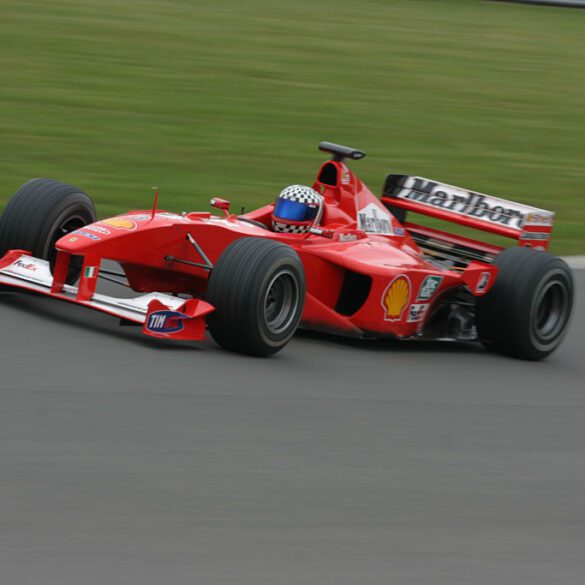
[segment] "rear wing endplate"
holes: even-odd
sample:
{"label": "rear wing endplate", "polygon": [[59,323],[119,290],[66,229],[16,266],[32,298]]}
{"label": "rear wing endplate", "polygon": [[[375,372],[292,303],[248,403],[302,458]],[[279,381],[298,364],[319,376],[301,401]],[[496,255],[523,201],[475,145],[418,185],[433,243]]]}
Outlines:
{"label": "rear wing endplate", "polygon": [[387,207],[403,222],[405,211],[410,211],[518,240],[521,245],[546,250],[549,244],[555,217],[553,212],[521,204],[419,177],[407,175],[388,174],[385,181],[382,200]]}

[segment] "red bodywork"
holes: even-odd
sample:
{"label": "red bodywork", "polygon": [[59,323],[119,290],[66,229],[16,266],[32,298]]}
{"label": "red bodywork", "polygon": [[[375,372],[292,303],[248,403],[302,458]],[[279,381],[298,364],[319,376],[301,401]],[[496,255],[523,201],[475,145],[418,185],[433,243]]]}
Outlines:
{"label": "red bodywork", "polygon": [[[409,338],[428,334],[427,326],[441,304],[459,290],[474,298],[488,293],[497,276],[497,268],[488,262],[502,248],[410,223],[400,223],[387,207],[425,213],[490,231],[498,231],[471,217],[455,216],[448,211],[429,212],[420,196],[418,202],[384,197],[383,204],[344,163],[335,158],[322,164],[313,188],[324,196],[324,210],[320,226],[308,234],[275,233],[271,229],[271,204],[239,217],[228,213],[229,202],[216,198],[211,204],[225,214],[220,217],[204,211],[179,215],[164,211],[136,210],[86,226],[61,238],[56,244],[58,253],[52,281],[45,294],[91,307],[102,260],[112,260],[120,264],[131,288],[137,291],[188,295],[192,299],[171,308],[159,299],[149,300],[147,318],[141,317],[145,333],[160,337],[199,339],[204,336],[204,316],[214,309],[204,300],[210,271],[228,244],[241,237],[269,238],[286,244],[298,253],[304,266],[307,290],[302,327],[350,336]],[[423,252],[414,240],[439,241],[442,247],[463,247],[474,252],[471,261],[458,265],[439,262]],[[83,256],[83,268],[78,288],[69,290],[65,283],[68,266],[73,256]],[[0,262],[0,270],[17,257],[9,252]],[[106,302],[93,308],[113,314]],[[517,231],[501,228],[499,232],[516,238]]]}
{"label": "red bodywork", "polygon": [[[165,212],[135,211],[99,222],[67,235],[57,242],[58,256],[52,292],[57,295],[62,288],[71,255],[83,256],[84,262],[77,300],[88,301],[94,293],[100,264],[104,258],[120,263],[133,290],[191,294],[204,297],[209,273],[207,268],[180,263],[176,259],[205,265],[205,260],[188,239],[188,234],[195,240],[211,264],[215,264],[224,249],[235,239],[252,236],[277,240],[295,249],[303,262],[307,284],[307,291],[303,320],[303,327],[353,336],[379,336],[412,337],[422,330],[435,302],[449,291],[466,285],[476,295],[488,293],[498,269],[486,263],[473,262],[463,271],[450,270],[426,259],[408,232],[388,211],[378,199],[343,162],[327,161],[322,167],[314,186],[325,198],[325,207],[321,224],[323,233],[303,235],[277,233],[244,220],[254,220],[269,229],[273,205],[268,205],[239,218],[233,215],[218,217],[206,212],[181,215]],[[393,236],[368,233],[358,227],[358,213],[365,208],[371,221],[388,219]],[[423,282],[430,276],[430,287],[422,291]]]}

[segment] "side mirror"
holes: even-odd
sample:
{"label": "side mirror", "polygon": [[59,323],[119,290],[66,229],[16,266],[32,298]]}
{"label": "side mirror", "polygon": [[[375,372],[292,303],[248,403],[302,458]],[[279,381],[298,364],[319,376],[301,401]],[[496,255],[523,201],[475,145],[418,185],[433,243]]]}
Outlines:
{"label": "side mirror", "polygon": [[224,211],[224,213],[228,214],[230,206],[230,201],[217,197],[213,197],[210,201],[210,205],[214,208]]}

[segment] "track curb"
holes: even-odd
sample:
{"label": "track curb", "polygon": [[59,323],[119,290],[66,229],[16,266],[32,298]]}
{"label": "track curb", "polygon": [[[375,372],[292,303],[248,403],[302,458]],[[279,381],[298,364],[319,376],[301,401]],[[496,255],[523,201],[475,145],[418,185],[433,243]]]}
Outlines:
{"label": "track curb", "polygon": [[585,254],[580,256],[567,256],[562,258],[568,263],[571,268],[576,269],[585,269]]}
{"label": "track curb", "polygon": [[498,0],[496,1],[504,2],[524,4],[547,6],[559,7],[572,8],[585,8],[585,0]]}

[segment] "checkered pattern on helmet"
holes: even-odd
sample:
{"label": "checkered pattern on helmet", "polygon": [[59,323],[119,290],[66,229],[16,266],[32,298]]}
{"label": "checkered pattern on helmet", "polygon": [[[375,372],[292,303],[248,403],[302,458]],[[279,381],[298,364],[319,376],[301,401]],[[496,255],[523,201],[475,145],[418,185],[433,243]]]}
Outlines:
{"label": "checkered pattern on helmet", "polygon": [[291,185],[282,190],[278,198],[288,199],[297,202],[312,205],[320,205],[322,202],[322,196],[310,187],[301,185]]}
{"label": "checkered pattern on helmet", "polygon": [[[279,194],[278,199],[284,199],[307,205],[311,207],[320,207],[323,203],[323,197],[317,192],[308,186],[300,185],[292,185],[287,187]],[[307,233],[310,227],[310,222],[298,224],[291,224],[282,220],[279,221],[273,217],[273,227],[274,231],[283,233],[300,234]]]}
{"label": "checkered pattern on helmet", "polygon": [[310,225],[291,225],[273,221],[273,229],[278,232],[283,233],[290,233],[297,234],[306,233],[309,229]]}

